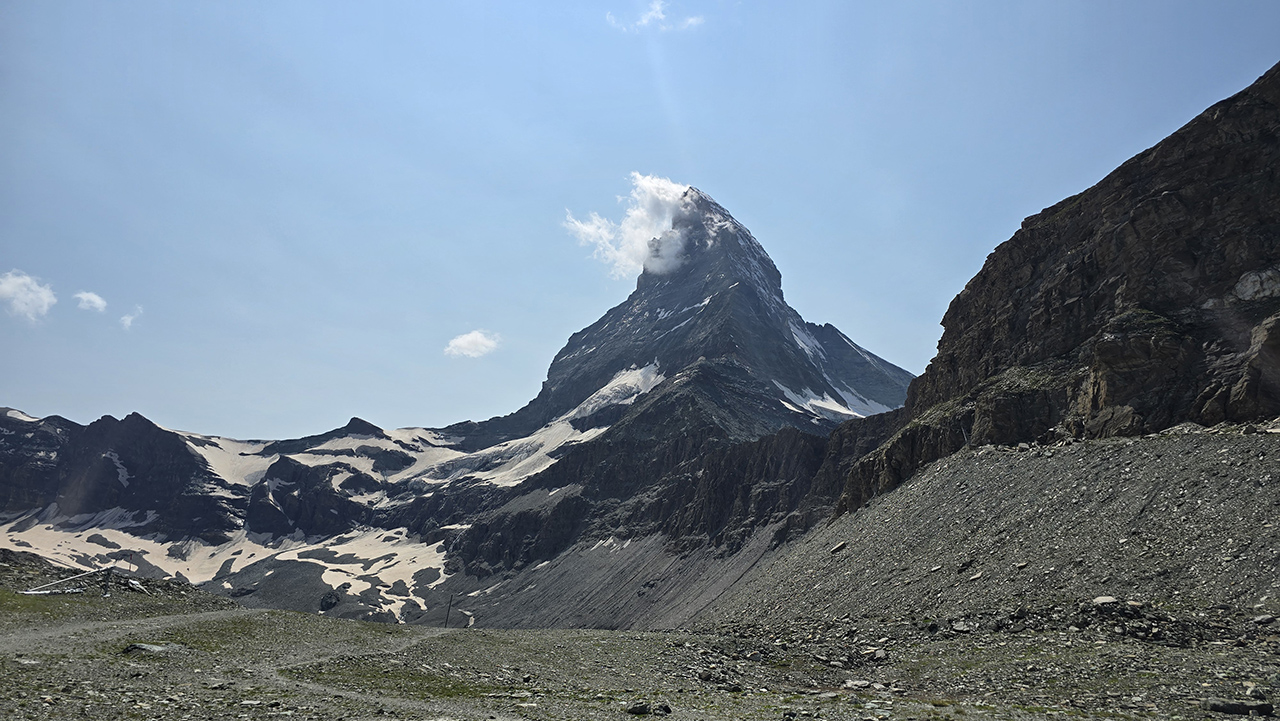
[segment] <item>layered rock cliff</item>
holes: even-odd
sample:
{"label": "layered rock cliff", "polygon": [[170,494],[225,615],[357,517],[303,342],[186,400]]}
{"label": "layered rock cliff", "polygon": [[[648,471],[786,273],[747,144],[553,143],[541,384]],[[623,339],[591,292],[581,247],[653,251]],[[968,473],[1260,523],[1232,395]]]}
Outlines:
{"label": "layered rock cliff", "polygon": [[[923,465],[967,445],[1002,444],[1069,436],[1089,438],[1150,433],[1187,420],[1203,424],[1256,419],[1280,414],[1280,138],[1280,64],[1248,88],[1210,108],[1160,143],[1131,159],[1094,186],[1025,220],[1013,237],[999,245],[947,310],[936,357],[910,387],[905,408],[896,414],[897,429],[889,439],[853,463],[847,454],[833,453],[823,471],[844,479],[843,509],[855,508],[871,496],[898,485]],[[883,420],[846,423],[832,435],[832,445],[860,448],[883,435]]]}

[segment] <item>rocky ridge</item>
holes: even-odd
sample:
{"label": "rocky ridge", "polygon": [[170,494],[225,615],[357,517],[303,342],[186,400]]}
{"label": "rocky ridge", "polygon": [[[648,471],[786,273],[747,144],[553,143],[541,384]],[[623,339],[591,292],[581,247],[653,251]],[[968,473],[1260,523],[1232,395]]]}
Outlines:
{"label": "rocky ridge", "polygon": [[964,447],[1054,439],[1128,436],[1159,431],[1185,421],[1207,425],[1269,418],[1280,412],[1280,175],[1280,71],[1278,64],[1245,90],[1213,106],[1154,147],[1132,158],[1091,188],[1026,219],[1011,239],[997,247],[948,309],[936,357],[911,387],[888,440],[882,423],[847,422],[832,435],[832,446],[865,447],[864,434],[879,446],[865,457],[834,457],[827,471],[839,473],[845,489],[840,508],[849,510],[908,479],[919,467]]}

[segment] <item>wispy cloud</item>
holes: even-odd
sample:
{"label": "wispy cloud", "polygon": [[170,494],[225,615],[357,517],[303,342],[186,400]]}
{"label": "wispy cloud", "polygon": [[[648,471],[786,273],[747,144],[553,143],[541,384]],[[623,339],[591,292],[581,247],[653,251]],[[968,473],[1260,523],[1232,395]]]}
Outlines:
{"label": "wispy cloud", "polygon": [[650,28],[663,32],[674,30],[686,30],[701,25],[704,21],[703,16],[689,16],[677,21],[670,21],[666,13],[667,3],[662,0],[652,0],[647,9],[637,20],[627,23],[620,21],[610,12],[606,12],[606,20],[612,26],[625,32],[638,32]]}
{"label": "wispy cloud", "polygon": [[140,306],[135,306],[135,309],[132,313],[122,316],[119,321],[124,330],[130,330],[135,320],[143,314],[143,308]]}
{"label": "wispy cloud", "polygon": [[623,220],[618,224],[592,211],[585,221],[576,219],[570,211],[566,211],[565,227],[578,238],[580,243],[594,246],[593,257],[612,266],[611,274],[618,278],[631,276],[642,271],[663,274],[675,269],[683,261],[684,237],[673,229],[674,220],[684,209],[684,195],[689,187],[658,176],[646,176],[632,171],[631,180],[633,187],[628,198],[618,198],[629,202]]}
{"label": "wispy cloud", "polygon": [[92,310],[100,313],[105,311],[107,304],[102,297],[95,293],[87,291],[81,291],[72,296],[78,300],[78,308],[84,310]]}
{"label": "wispy cloud", "polygon": [[44,316],[57,301],[56,297],[50,285],[40,283],[37,278],[15,269],[0,276],[0,301],[7,302],[9,315],[24,317],[30,322],[34,323]]}
{"label": "wispy cloud", "polygon": [[460,335],[450,340],[444,350],[447,355],[458,357],[464,356],[471,358],[477,358],[488,354],[497,348],[501,339],[497,334],[482,330],[473,330],[473,331]]}

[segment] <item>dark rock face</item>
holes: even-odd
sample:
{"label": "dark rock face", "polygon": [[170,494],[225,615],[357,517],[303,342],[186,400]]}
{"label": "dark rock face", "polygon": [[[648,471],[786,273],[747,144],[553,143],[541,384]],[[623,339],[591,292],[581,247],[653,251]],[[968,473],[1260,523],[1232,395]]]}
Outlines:
{"label": "dark rock face", "polygon": [[345,490],[375,490],[380,486],[376,480],[351,467],[340,463],[312,467],[282,455],[268,470],[263,482],[253,486],[245,520],[250,531],[284,537],[300,530],[306,536],[327,536],[338,535],[361,523],[367,523],[372,515],[371,511],[335,489],[331,479],[338,475],[348,476],[338,486]]}
{"label": "dark rock face", "polygon": [[[1280,414],[1280,154],[1280,69],[1278,65],[1247,89],[1210,108],[1161,143],[1131,159],[1092,188],[1028,218],[1010,240],[1000,245],[947,310],[937,356],[910,388],[900,427],[889,441],[841,472],[846,481],[845,509],[908,478],[918,467],[968,444],[1010,443],[1050,436],[1102,437],[1153,432],[1187,420],[1209,425],[1225,420],[1242,421]],[[833,445],[862,434],[863,421],[853,421],[834,432]]]}
{"label": "dark rock face", "polygon": [[200,537],[218,543],[238,527],[236,516],[243,512],[244,501],[228,491],[223,484],[177,435],[156,426],[136,412],[121,420],[106,416],[85,427],[55,416],[35,422],[7,416],[8,409],[1,409],[0,426],[5,432],[0,438],[4,452],[0,454],[0,472],[7,481],[0,485],[4,512],[15,512],[56,505],[57,516],[86,516],[117,508],[135,513],[133,522],[138,533],[170,533]]}

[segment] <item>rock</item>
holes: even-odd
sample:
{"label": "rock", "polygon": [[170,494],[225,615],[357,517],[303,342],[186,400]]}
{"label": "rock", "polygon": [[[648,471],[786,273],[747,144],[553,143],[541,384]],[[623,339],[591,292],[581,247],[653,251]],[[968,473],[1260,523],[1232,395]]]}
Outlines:
{"label": "rock", "polygon": [[1259,625],[1267,625],[1273,623],[1275,620],[1275,616],[1268,614],[1263,614],[1253,618],[1252,623]]}
{"label": "rock", "polygon": [[656,715],[668,715],[672,713],[672,710],[670,706],[664,702],[659,702],[653,706],[653,713]]}
{"label": "rock", "polygon": [[830,554],[834,554],[838,553],[846,548],[848,542],[842,541],[833,546],[830,550]]}
{"label": "rock", "polygon": [[1118,598],[1111,596],[1099,596],[1094,598],[1092,602],[1094,606],[1103,606],[1114,605],[1118,603]]}
{"label": "rock", "polygon": [[637,701],[630,704],[626,709],[626,713],[634,715],[649,715],[652,711],[650,705],[644,701]]}
{"label": "rock", "polygon": [[1238,715],[1251,715],[1255,713],[1261,716],[1270,716],[1274,710],[1272,704],[1266,702],[1233,700],[1218,698],[1205,698],[1200,703],[1200,708],[1206,711]]}
{"label": "rock", "polygon": [[324,593],[321,597],[319,603],[319,607],[321,611],[327,611],[337,606],[341,600],[341,594],[334,590],[331,590]]}
{"label": "rock", "polygon": [[167,653],[177,647],[170,645],[159,645],[143,643],[134,643],[129,645],[120,652],[123,654],[134,654],[138,653],[149,654],[162,654]]}

